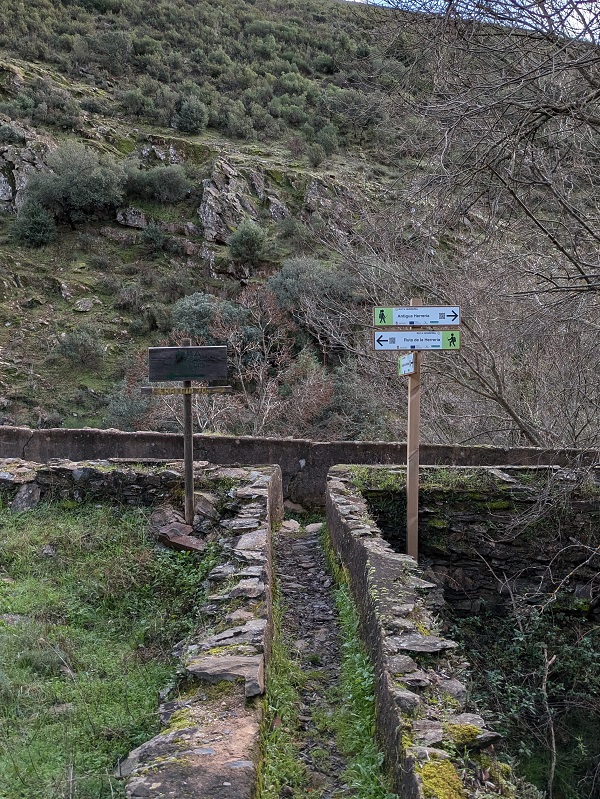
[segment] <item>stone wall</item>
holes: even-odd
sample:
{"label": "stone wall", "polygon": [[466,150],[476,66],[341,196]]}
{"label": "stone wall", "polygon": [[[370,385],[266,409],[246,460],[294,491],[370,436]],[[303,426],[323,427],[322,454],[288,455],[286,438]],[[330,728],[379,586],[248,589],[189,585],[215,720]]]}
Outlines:
{"label": "stone wall", "polygon": [[[600,618],[600,470],[590,470],[580,473],[543,469],[504,468],[439,470],[432,467],[421,469],[419,521],[419,542],[420,562],[428,578],[444,588],[445,597],[455,611],[468,614],[479,612],[483,608],[500,611],[515,602],[537,604],[552,603],[560,592],[560,604],[584,611],[593,618]],[[398,551],[405,550],[405,470],[370,469],[371,487],[363,491],[366,501],[386,540]],[[400,491],[380,487],[382,478],[388,483],[396,477]]]}
{"label": "stone wall", "polygon": [[209,596],[199,615],[210,621],[175,649],[188,680],[184,696],[176,692],[164,697],[159,711],[163,727],[160,733],[134,750],[120,764],[117,774],[125,780],[127,799],[165,799],[168,795],[201,799],[253,799],[255,794],[265,670],[272,637],[272,594],[271,527],[281,521],[284,510],[279,467],[236,468],[219,467],[204,463],[195,463],[196,509],[193,526],[186,525],[176,506],[182,506],[183,477],[178,463],[155,469],[112,464],[106,461],[75,463],[66,460],[43,464],[15,459],[0,460],[0,497],[16,511],[30,510],[40,501],[57,498],[104,500],[133,504],[157,505],[150,519],[150,534],[169,547],[202,551],[208,539],[220,543],[222,560],[208,576]]}
{"label": "stone wall", "polygon": [[[341,463],[384,464],[406,463],[406,444],[401,442],[314,442],[309,440],[195,435],[195,457],[224,465],[277,464],[281,467],[284,496],[308,505],[323,505],[326,476],[329,467]],[[116,430],[78,429],[56,429],[34,430],[27,428],[0,426],[0,458],[12,457],[44,463],[56,458],[68,459],[74,461],[106,459],[125,459],[130,461],[173,460],[181,458],[183,450],[182,435],[151,432],[128,433]],[[570,465],[576,462],[586,465],[599,462],[599,451],[547,450],[532,448],[469,447],[423,444],[420,451],[421,463],[459,466],[480,465]]]}
{"label": "stone wall", "polygon": [[[436,583],[428,581],[413,558],[393,551],[369,515],[369,509],[355,482],[356,477],[346,465],[330,469],[327,487],[327,522],[332,542],[348,573],[350,586],[359,611],[362,635],[375,668],[376,700],[376,731],[397,792],[404,799],[444,796],[453,799],[486,792],[486,782],[494,785],[495,793],[516,796],[514,777],[510,769],[496,761],[492,746],[501,736],[487,728],[481,715],[463,712],[468,694],[462,679],[468,665],[456,652],[456,643],[440,635],[434,618],[445,602]],[[467,747],[470,758],[461,758],[459,769],[452,759]]]}

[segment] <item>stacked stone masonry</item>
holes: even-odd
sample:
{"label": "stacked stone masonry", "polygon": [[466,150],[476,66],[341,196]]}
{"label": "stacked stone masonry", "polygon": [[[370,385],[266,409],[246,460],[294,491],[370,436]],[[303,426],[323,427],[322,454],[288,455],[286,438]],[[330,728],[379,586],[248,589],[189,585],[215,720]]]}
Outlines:
{"label": "stacked stone masonry", "polygon": [[[360,441],[318,442],[301,439],[289,439],[196,435],[194,441],[196,456],[221,465],[277,464],[281,467],[284,495],[304,505],[323,506],[327,469],[336,464],[400,464],[406,462],[406,444],[401,442],[368,442]],[[75,430],[58,428],[34,430],[28,428],[0,425],[0,458],[18,458],[45,463],[54,457],[77,461],[102,458],[143,462],[173,460],[183,457],[182,435],[154,432],[128,432],[87,428]],[[533,448],[472,447],[423,444],[420,449],[421,464],[441,464],[452,466],[526,465],[530,466],[549,465],[569,466],[576,462],[583,466],[599,462],[599,451],[561,450],[548,450]]]}

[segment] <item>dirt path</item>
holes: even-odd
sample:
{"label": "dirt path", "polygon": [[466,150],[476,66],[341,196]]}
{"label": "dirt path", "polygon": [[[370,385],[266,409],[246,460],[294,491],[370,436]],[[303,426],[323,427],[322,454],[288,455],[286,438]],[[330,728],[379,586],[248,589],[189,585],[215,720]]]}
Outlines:
{"label": "dirt path", "polygon": [[[275,568],[284,611],[281,634],[307,675],[307,680],[300,694],[300,756],[308,771],[310,796],[316,799],[340,799],[351,796],[341,777],[346,765],[346,759],[338,748],[331,723],[336,711],[335,693],[340,677],[340,633],[333,594],[333,581],[326,568],[324,555],[316,525],[308,525],[308,529],[294,529],[297,523],[288,521],[283,524],[275,539]],[[294,796],[293,790],[287,793],[283,790],[281,796]]]}

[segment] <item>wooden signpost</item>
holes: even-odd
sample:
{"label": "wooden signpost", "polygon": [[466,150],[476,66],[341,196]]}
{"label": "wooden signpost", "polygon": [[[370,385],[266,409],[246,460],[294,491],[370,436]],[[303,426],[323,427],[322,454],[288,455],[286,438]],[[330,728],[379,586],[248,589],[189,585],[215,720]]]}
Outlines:
{"label": "wooden signpost", "polygon": [[[408,375],[407,473],[407,530],[406,547],[407,553],[418,560],[419,453],[420,433],[421,350],[458,351],[460,347],[460,332],[454,327],[441,330],[441,326],[452,326],[460,324],[460,308],[456,306],[423,306],[420,299],[412,298],[408,307],[378,307],[373,309],[374,332],[373,347],[375,351],[408,351],[408,355],[400,356],[398,363],[398,375]],[[423,330],[424,327],[435,329]]]}
{"label": "wooden signpost", "polygon": [[214,346],[192,347],[190,339],[183,339],[180,347],[157,347],[148,349],[149,381],[153,382],[177,380],[183,380],[182,387],[142,387],[142,393],[156,395],[181,394],[183,399],[184,474],[185,494],[185,522],[189,525],[193,524],[194,508],[192,394],[226,393],[232,391],[230,386],[214,386],[192,387],[191,380],[207,381],[227,379],[227,346]]}

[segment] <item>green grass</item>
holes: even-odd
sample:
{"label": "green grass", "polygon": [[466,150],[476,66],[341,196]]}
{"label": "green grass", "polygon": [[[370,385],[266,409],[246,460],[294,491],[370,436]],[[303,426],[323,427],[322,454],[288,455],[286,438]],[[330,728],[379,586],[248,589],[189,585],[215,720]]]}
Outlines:
{"label": "green grass", "polygon": [[0,799],[63,799],[99,799],[124,796],[124,785],[111,777],[119,759],[158,731],[157,694],[173,678],[175,665],[169,653],[173,644],[197,625],[196,611],[202,592],[201,584],[216,555],[203,558],[156,550],[146,536],[145,511],[86,505],[75,508],[46,504],[29,513],[13,514],[0,509],[0,614],[11,614],[0,619],[0,794]]}
{"label": "green grass", "polygon": [[299,749],[297,744],[299,737],[298,707],[300,699],[300,691],[308,676],[301,670],[299,662],[290,656],[290,648],[282,633],[281,626],[284,610],[280,599],[276,598],[274,604],[274,616],[275,632],[267,678],[267,689],[261,739],[262,767],[259,776],[259,787],[257,793],[258,799],[280,799],[282,787],[292,791],[288,796],[298,799],[307,796],[308,773],[306,768],[299,758]]}

